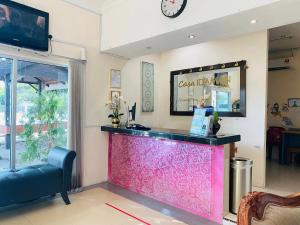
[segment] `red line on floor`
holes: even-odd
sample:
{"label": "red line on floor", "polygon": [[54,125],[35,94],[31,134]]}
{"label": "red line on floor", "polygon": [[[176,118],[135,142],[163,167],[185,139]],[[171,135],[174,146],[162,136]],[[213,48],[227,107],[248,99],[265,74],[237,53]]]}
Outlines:
{"label": "red line on floor", "polygon": [[124,214],[132,218],[134,218],[134,219],[139,221],[147,225],[151,225],[151,224],[141,219],[126,212],[108,203],[105,203],[106,205]]}

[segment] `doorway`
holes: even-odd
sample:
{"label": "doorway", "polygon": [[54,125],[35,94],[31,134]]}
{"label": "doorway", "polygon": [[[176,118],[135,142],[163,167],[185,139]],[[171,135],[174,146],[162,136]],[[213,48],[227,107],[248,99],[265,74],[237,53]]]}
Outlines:
{"label": "doorway", "polygon": [[266,186],[267,191],[282,195],[286,195],[300,191],[300,180],[295,178],[299,177],[300,173],[300,82],[300,23],[296,23],[272,29],[269,32],[269,55],[268,88],[268,103],[267,126],[267,157]]}

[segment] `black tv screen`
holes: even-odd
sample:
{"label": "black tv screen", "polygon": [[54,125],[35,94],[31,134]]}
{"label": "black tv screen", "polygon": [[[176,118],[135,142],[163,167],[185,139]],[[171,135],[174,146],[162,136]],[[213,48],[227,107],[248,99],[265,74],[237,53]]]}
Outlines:
{"label": "black tv screen", "polygon": [[8,0],[0,0],[0,43],[36,50],[43,51],[48,51],[49,20],[49,14],[45,12]]}

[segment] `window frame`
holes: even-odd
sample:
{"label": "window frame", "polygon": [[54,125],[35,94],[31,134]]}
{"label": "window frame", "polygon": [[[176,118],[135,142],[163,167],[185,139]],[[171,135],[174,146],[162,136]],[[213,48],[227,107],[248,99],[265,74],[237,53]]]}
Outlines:
{"label": "window frame", "polygon": [[[11,82],[10,99],[11,97],[10,117],[11,121],[10,122],[11,137],[10,142],[11,142],[10,155],[10,160],[9,164],[10,166],[9,170],[16,170],[17,161],[16,160],[17,153],[16,146],[16,142],[17,132],[16,130],[17,126],[16,122],[17,96],[17,81],[18,77],[17,70],[19,61],[25,61],[33,63],[45,64],[55,66],[59,66],[68,68],[68,98],[69,102],[68,106],[70,115],[70,102],[71,98],[70,94],[71,86],[71,75],[70,70],[71,72],[70,64],[69,60],[55,59],[40,59],[41,56],[37,57],[31,56],[33,57],[14,54],[9,54],[3,53],[0,49],[0,58],[7,58],[12,60]],[[69,137],[70,130],[68,128],[68,133],[67,136]],[[68,122],[68,126],[69,128],[69,120]]]}

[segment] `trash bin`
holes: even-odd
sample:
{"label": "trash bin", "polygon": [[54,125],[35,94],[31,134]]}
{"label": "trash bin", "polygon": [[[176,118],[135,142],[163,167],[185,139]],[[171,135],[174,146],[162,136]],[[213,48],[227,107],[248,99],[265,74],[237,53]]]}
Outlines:
{"label": "trash bin", "polygon": [[236,157],[231,159],[230,168],[230,212],[236,214],[237,214],[239,206],[240,203],[242,198],[250,192],[252,191],[252,169],[253,161],[249,159]]}

